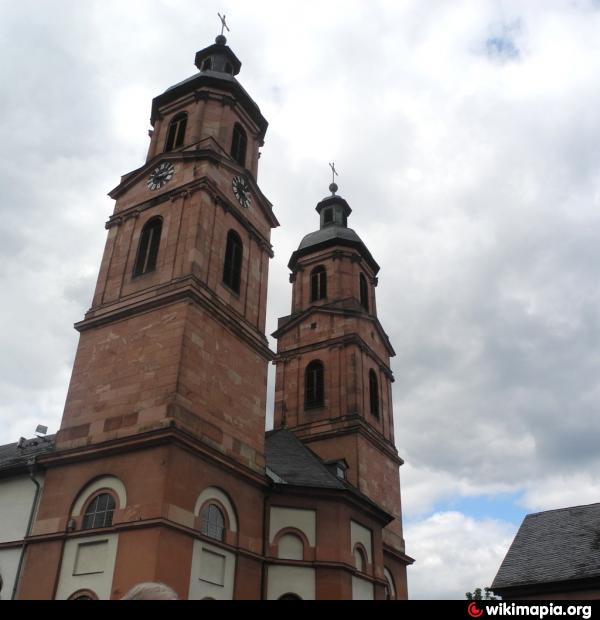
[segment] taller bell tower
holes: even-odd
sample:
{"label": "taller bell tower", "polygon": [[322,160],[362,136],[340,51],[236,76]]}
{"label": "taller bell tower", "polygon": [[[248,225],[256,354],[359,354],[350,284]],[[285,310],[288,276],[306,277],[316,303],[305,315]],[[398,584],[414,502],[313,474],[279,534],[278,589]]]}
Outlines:
{"label": "taller bell tower", "polygon": [[278,330],[273,334],[277,341],[275,412],[275,427],[289,429],[326,462],[337,468],[348,482],[395,518],[383,531],[384,552],[397,560],[404,587],[406,583],[404,544],[402,533],[399,468],[402,463],[395,446],[392,404],[392,374],[389,358],[396,354],[377,316],[376,290],[379,267],[367,247],[348,223],[352,210],[346,200],[337,194],[338,187],[333,183],[330,187],[331,195],[318,202],[319,229],[305,236],[289,261],[293,288],[291,315],[279,319]]}
{"label": "taller bell tower", "polygon": [[[152,101],[150,143],[146,163],[123,176],[110,195],[117,203],[106,225],[108,235],[91,307],[77,326],[80,338],[55,452],[44,461],[47,476],[24,566],[18,598],[118,598],[134,584],[144,581],[167,581],[184,598],[257,598],[261,594],[265,471],[265,418],[267,367],[273,357],[264,334],[271,229],[278,225],[272,206],[257,184],[258,158],[268,125],[259,108],[236,78],[242,65],[221,34],[213,44],[195,55],[196,73],[160,94]],[[242,516],[233,508],[233,496],[245,508]]]}
{"label": "taller bell tower", "polygon": [[152,101],[151,122],[153,126],[147,161],[142,167],[127,174],[109,195],[116,200],[115,211],[107,222],[108,236],[91,309],[76,327],[82,334],[57,444],[64,448],[94,444],[156,428],[174,425],[252,469],[261,471],[264,464],[264,424],[266,365],[271,356],[264,333],[271,228],[278,225],[270,204],[256,183],[259,153],[268,126],[258,107],[236,79],[242,65],[221,35],[215,44],[196,53],[197,74],[168,89]]}

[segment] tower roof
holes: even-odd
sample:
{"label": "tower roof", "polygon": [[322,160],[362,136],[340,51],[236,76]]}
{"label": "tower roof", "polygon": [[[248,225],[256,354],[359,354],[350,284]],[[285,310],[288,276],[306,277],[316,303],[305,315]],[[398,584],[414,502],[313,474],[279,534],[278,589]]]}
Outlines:
{"label": "tower roof", "polygon": [[323,489],[346,492],[363,502],[378,513],[388,523],[392,521],[394,517],[354,486],[334,475],[323,460],[288,429],[280,428],[266,433],[265,449],[266,465],[269,477],[280,485],[318,489]]}
{"label": "tower roof", "polygon": [[346,485],[327,468],[319,457],[308,448],[290,431],[286,429],[279,429],[267,433],[265,446],[266,454],[266,465],[285,484],[290,484],[298,486],[339,489],[346,489]]}
{"label": "tower roof", "polygon": [[197,52],[195,58],[195,64],[199,71],[208,70],[227,73],[235,76],[239,73],[241,66],[241,62],[230,48],[226,44],[226,36],[220,35],[215,38],[216,43]]}
{"label": "tower roof", "polygon": [[332,195],[325,198],[317,204],[316,209],[320,216],[320,229],[306,235],[302,240],[298,248],[292,255],[288,264],[289,269],[294,271],[299,258],[334,245],[340,245],[357,249],[361,255],[376,275],[380,268],[366,246],[355,231],[347,226],[347,219],[352,210],[345,199],[335,194],[338,185],[332,184]]}
{"label": "tower roof", "polygon": [[259,138],[264,138],[268,125],[258,106],[241,85],[235,77],[239,73],[242,63],[226,44],[226,38],[222,35],[218,35],[214,44],[197,52],[195,56],[195,64],[200,72],[167,88],[164,92],[153,99],[151,115],[151,122],[152,126],[159,117],[159,108],[189,93],[194,93],[204,87],[211,87],[227,91],[246,111],[260,129]]}

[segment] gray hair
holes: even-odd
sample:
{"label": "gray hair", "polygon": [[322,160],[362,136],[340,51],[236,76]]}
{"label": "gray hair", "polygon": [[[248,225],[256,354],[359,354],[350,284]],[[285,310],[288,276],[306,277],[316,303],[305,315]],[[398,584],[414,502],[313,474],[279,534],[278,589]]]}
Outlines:
{"label": "gray hair", "polygon": [[171,588],[163,583],[145,582],[136,585],[132,588],[123,596],[121,600],[178,600],[178,594]]}

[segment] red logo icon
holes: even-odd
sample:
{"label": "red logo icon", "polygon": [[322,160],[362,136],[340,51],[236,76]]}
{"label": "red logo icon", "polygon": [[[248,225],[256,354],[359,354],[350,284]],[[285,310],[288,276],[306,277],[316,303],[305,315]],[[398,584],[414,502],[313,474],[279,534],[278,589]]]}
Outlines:
{"label": "red logo icon", "polygon": [[483,610],[478,608],[476,603],[474,602],[473,602],[469,604],[468,608],[468,612],[470,616],[474,618],[478,618],[482,616],[483,614]]}

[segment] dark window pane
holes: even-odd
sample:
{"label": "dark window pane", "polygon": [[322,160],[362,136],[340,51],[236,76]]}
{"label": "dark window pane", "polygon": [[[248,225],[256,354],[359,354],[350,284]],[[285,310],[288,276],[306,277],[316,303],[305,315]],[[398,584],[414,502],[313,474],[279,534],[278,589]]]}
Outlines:
{"label": "dark window pane", "polygon": [[319,361],[313,361],[307,366],[305,374],[305,407],[308,408],[323,406],[324,402],[324,373],[323,364]]}
{"label": "dark window pane", "polygon": [[177,127],[172,122],[168,129],[166,145],[165,146],[165,151],[169,151],[173,150],[174,146]]}
{"label": "dark window pane", "polygon": [[233,130],[233,135],[231,153],[234,160],[243,167],[245,166],[247,142],[246,132],[244,130],[240,125],[236,123]]}
{"label": "dark window pane", "polygon": [[224,264],[223,282],[238,294],[240,291],[242,262],[243,254],[243,248],[241,240],[235,231],[229,231],[227,239]]}
{"label": "dark window pane", "polygon": [[107,494],[103,494],[98,497],[98,510],[101,511],[106,511],[108,504],[110,496]]}
{"label": "dark window pane", "polygon": [[90,529],[108,527],[112,526],[112,519],[116,504],[112,494],[105,493],[97,496],[89,505],[84,516],[83,525],[83,529]]}
{"label": "dark window pane", "polygon": [[360,303],[368,312],[369,308],[368,291],[368,286],[367,281],[364,275],[360,273]]}
{"label": "dark window pane", "polygon": [[223,541],[225,529],[225,522],[224,517],[220,509],[214,504],[209,504],[202,510],[201,519],[201,533],[212,538]]}
{"label": "dark window pane", "polygon": [[160,242],[162,227],[162,218],[153,218],[146,223],[141,233],[138,249],[138,253],[134,269],[134,276],[138,276],[155,270]]}
{"label": "dark window pane", "polygon": [[183,113],[178,115],[171,120],[167,134],[167,139],[165,147],[166,152],[170,151],[183,145],[187,120],[187,114]]}
{"label": "dark window pane", "polygon": [[374,371],[370,369],[369,374],[369,380],[370,402],[370,410],[372,415],[379,418],[379,404],[378,387],[378,383],[376,375]]}
{"label": "dark window pane", "polygon": [[311,302],[327,298],[327,275],[324,267],[321,266],[314,269],[311,273]]}
{"label": "dark window pane", "polygon": [[175,141],[175,148],[182,146],[184,142],[185,133],[187,122],[187,116],[183,116],[183,117],[179,119],[177,126],[176,138]]}

